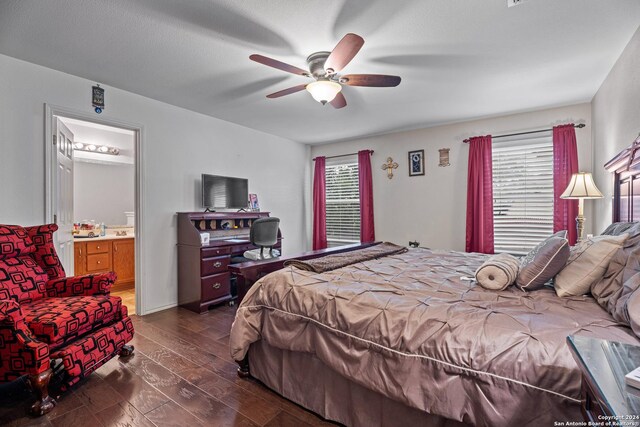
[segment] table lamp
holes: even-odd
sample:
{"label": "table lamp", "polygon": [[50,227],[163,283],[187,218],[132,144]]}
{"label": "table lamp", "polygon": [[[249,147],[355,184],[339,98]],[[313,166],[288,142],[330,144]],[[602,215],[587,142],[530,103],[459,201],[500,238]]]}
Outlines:
{"label": "table lamp", "polygon": [[591,173],[587,172],[579,172],[572,175],[569,185],[560,197],[563,199],[576,199],[579,201],[578,208],[578,216],[576,217],[577,231],[577,242],[581,241],[583,237],[584,223],[585,219],[584,214],[584,199],[596,199],[603,198],[602,194],[595,184]]}

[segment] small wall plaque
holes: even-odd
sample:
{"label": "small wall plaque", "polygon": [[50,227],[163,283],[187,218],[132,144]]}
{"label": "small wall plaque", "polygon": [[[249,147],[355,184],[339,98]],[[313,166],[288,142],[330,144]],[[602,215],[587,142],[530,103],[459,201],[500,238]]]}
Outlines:
{"label": "small wall plaque", "polygon": [[92,87],[92,105],[96,113],[99,114],[105,109],[104,89],[97,85]]}
{"label": "small wall plaque", "polygon": [[443,148],[438,150],[439,152],[439,166],[441,167],[445,167],[450,166],[449,155],[450,149],[448,148]]}

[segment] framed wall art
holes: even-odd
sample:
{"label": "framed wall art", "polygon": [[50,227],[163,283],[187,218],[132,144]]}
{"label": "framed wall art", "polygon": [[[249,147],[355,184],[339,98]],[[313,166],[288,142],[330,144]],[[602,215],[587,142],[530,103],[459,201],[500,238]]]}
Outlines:
{"label": "framed wall art", "polygon": [[409,172],[409,176],[420,176],[425,174],[424,150],[417,150],[408,152]]}

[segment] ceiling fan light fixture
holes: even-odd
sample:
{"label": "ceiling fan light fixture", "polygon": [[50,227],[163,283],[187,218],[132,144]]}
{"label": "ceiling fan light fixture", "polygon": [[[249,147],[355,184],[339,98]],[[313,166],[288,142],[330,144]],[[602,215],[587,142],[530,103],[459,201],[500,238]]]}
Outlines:
{"label": "ceiling fan light fixture", "polygon": [[306,90],[311,94],[314,99],[324,105],[328,102],[332,101],[341,90],[342,86],[338,83],[332,81],[324,80],[321,80],[311,83],[306,86]]}

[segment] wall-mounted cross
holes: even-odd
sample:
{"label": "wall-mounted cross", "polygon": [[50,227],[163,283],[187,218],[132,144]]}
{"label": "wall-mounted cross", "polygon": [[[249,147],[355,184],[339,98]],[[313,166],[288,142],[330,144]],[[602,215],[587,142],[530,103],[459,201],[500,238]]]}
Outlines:
{"label": "wall-mounted cross", "polygon": [[392,179],[394,175],[393,174],[393,169],[398,169],[398,165],[395,161],[394,163],[392,157],[387,157],[387,162],[382,165],[381,169],[387,171],[387,175],[389,179]]}

